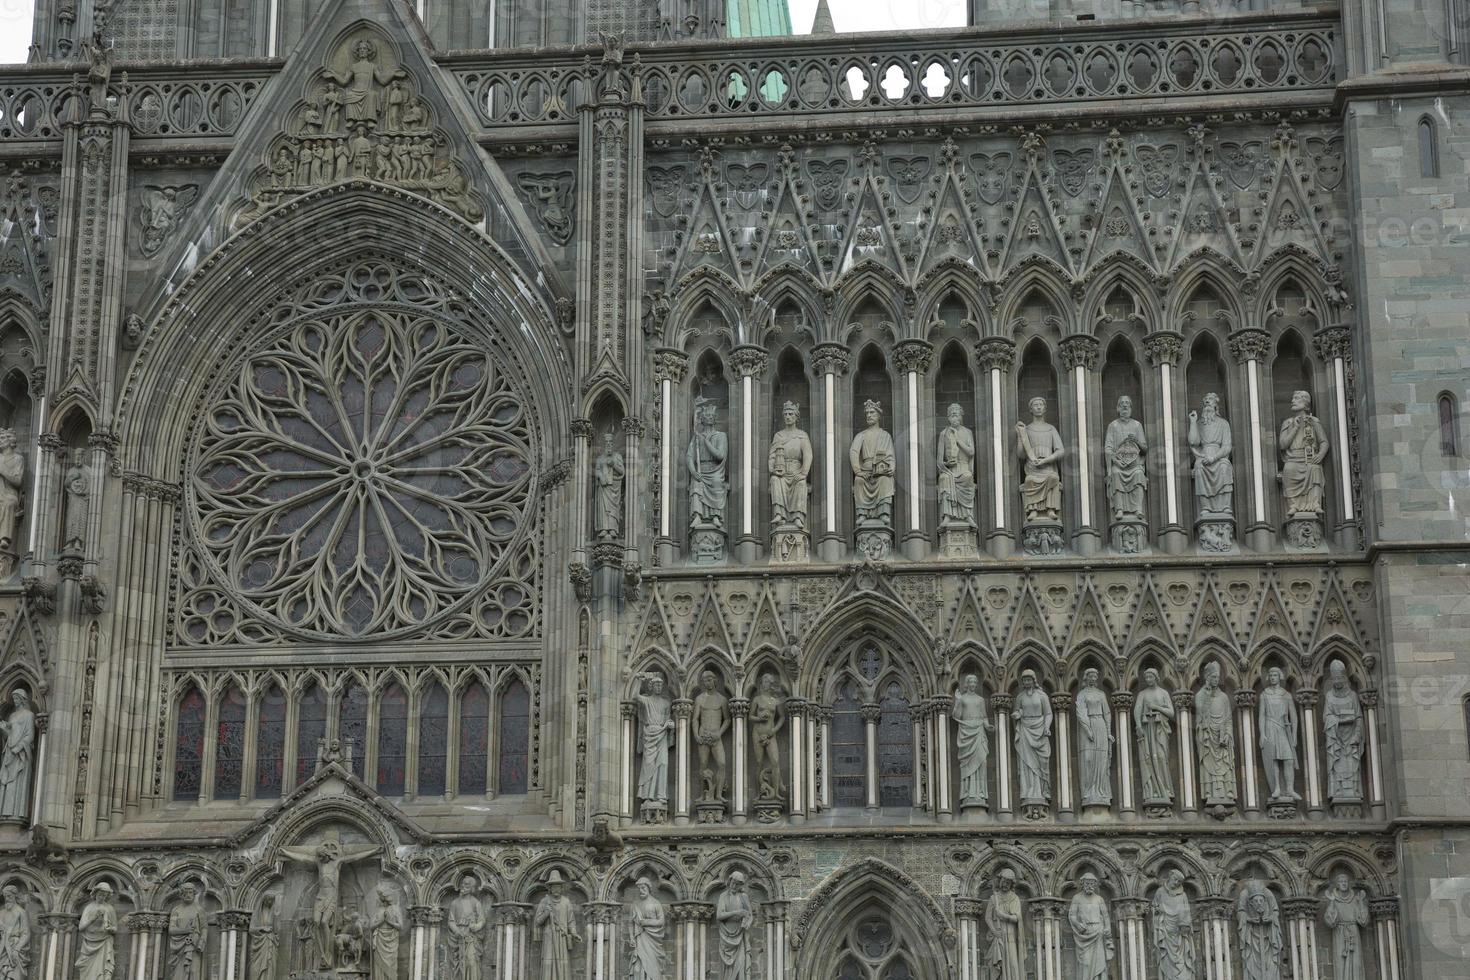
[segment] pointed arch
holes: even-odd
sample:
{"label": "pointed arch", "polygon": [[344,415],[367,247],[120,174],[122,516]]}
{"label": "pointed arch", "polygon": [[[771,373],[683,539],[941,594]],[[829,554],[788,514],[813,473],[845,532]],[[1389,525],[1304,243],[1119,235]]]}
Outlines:
{"label": "pointed arch", "polygon": [[925,979],[951,976],[950,952],[955,946],[954,933],[937,902],[905,873],[881,860],[870,858],[831,875],[810,895],[791,935],[796,951],[795,975],[810,977],[834,977],[846,949],[848,929],[871,909],[878,908],[894,930],[897,942],[907,945],[916,975]]}
{"label": "pointed arch", "polygon": [[1069,299],[1067,275],[1051,263],[1032,263],[1017,272],[1005,283],[996,320],[996,327],[1001,336],[1015,338],[1015,326],[1024,309],[1034,296],[1050,308],[1050,316],[1057,318],[1056,331],[1058,338],[1079,332],[1073,313],[1074,305]]}
{"label": "pointed arch", "polygon": [[491,708],[489,688],[484,679],[476,673],[471,675],[458,691],[458,723],[456,727],[457,777],[456,793],[461,796],[484,795],[489,787],[489,761]]}
{"label": "pointed arch", "polygon": [[205,733],[207,710],[204,690],[191,678],[183,686],[175,702],[174,712],[175,724],[173,755],[173,775],[172,798],[178,802],[199,802],[203,787],[203,776]]}
{"label": "pointed arch", "polygon": [[1199,327],[1190,328],[1184,315],[1189,305],[1201,287],[1207,287],[1221,300],[1225,332],[1247,325],[1246,311],[1241,304],[1242,291],[1237,286],[1245,277],[1244,271],[1227,257],[1211,249],[1205,248],[1192,253],[1181,262],[1166,299],[1164,325],[1188,334]]}
{"label": "pointed arch", "polygon": [[985,334],[984,325],[989,313],[989,303],[986,296],[987,284],[980,270],[953,256],[942,260],[923,276],[917,285],[917,314],[914,319],[915,326],[924,329],[937,318],[940,309],[946,300],[952,297],[957,298],[966,308],[966,318],[976,324],[979,336]]}
{"label": "pointed arch", "polygon": [[518,671],[500,686],[495,712],[496,720],[497,768],[496,791],[498,795],[525,795],[530,788],[531,703],[530,686]]}
{"label": "pointed arch", "polygon": [[821,698],[820,682],[831,666],[831,660],[853,643],[865,637],[888,640],[894,652],[900,652],[912,665],[912,678],[924,691],[937,675],[932,653],[935,638],[897,600],[877,592],[864,592],[833,605],[809,630],[803,643],[806,653],[797,682],[796,696]]}
{"label": "pointed arch", "polygon": [[1098,325],[1104,311],[1104,305],[1118,288],[1123,288],[1134,301],[1137,315],[1141,320],[1139,335],[1165,327],[1159,293],[1154,281],[1154,272],[1135,256],[1126,251],[1112,252],[1090,275],[1080,305],[1082,312],[1079,330],[1089,334],[1098,334]]}

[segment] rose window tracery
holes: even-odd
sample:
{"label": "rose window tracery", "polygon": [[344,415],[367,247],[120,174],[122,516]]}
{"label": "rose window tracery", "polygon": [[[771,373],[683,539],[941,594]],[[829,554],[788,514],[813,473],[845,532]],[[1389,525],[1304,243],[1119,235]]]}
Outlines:
{"label": "rose window tracery", "polygon": [[294,321],[229,374],[201,422],[190,488],[198,543],[215,576],[257,613],[297,632],[326,637],[386,636],[423,626],[489,590],[501,598],[500,615],[516,617],[515,603],[504,606],[505,579],[520,561],[516,547],[533,523],[533,425],[515,378],[450,320],[414,308],[330,308]]}

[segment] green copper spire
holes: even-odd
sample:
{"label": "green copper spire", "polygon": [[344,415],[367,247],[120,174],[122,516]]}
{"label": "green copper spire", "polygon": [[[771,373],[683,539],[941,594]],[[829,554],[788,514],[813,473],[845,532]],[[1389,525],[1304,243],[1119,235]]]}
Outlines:
{"label": "green copper spire", "polygon": [[726,0],[727,19],[726,32],[728,37],[748,37],[790,35],[792,31],[787,0]]}

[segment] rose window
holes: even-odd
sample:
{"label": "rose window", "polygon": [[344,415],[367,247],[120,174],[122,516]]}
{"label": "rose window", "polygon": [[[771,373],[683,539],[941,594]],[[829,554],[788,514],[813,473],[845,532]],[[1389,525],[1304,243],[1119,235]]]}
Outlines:
{"label": "rose window", "polygon": [[226,378],[201,426],[190,490],[200,547],[220,578],[259,614],[300,632],[326,637],[395,634],[423,625],[465,603],[495,579],[530,523],[532,434],[520,389],[487,352],[449,322],[418,311],[370,309],[304,318],[250,356]]}

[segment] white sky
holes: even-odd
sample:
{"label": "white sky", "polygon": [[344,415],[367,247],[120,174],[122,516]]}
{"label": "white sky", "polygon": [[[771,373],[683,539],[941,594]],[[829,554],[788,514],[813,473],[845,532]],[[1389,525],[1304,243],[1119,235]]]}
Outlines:
{"label": "white sky", "polygon": [[25,62],[31,37],[34,0],[0,0],[0,64]]}

